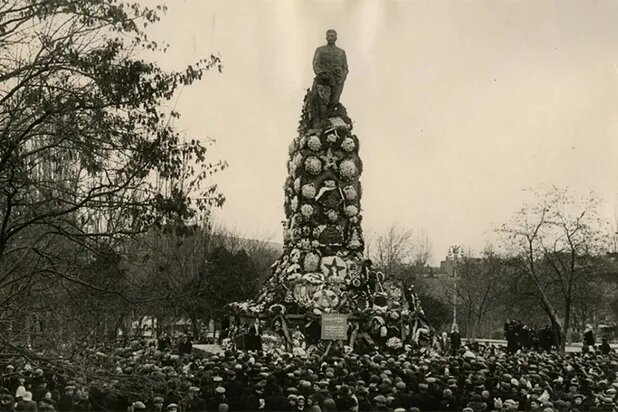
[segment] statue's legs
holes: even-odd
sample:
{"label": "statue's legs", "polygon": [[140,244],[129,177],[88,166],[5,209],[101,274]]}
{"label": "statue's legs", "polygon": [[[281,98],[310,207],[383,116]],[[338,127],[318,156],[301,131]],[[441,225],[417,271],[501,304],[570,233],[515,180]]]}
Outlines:
{"label": "statue's legs", "polygon": [[329,113],[334,112],[334,111],[338,104],[343,90],[343,88],[344,83],[340,82],[331,87],[331,92],[330,101],[328,107],[328,109]]}

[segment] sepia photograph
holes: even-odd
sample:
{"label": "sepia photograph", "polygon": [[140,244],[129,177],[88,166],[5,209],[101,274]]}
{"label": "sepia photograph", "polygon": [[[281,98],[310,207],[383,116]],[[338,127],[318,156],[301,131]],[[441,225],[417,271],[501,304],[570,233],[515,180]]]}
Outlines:
{"label": "sepia photograph", "polygon": [[553,412],[618,411],[618,0],[0,0],[0,411],[229,412],[242,411],[351,412]]}

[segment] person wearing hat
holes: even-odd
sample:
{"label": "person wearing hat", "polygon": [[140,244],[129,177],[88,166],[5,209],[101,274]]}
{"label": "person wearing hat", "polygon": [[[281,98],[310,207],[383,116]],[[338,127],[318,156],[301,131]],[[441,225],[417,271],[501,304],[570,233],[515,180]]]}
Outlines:
{"label": "person wearing hat", "polygon": [[137,402],[133,402],[132,407],[134,412],[142,412],[146,411],[146,405],[141,401],[135,401]]}
{"label": "person wearing hat", "polygon": [[273,383],[267,382],[265,388],[269,387],[268,388],[268,394],[264,389],[264,401],[266,410],[277,411],[282,411],[288,409],[288,402],[287,398],[283,395],[283,389],[274,381],[274,377],[271,375],[266,379],[273,380]]}
{"label": "person wearing hat", "polygon": [[600,346],[599,347],[600,352],[605,355],[607,355],[611,353],[609,352],[613,352],[610,345],[609,344],[607,338],[602,338],[602,342]]}
{"label": "person wearing hat", "polygon": [[32,392],[26,391],[22,394],[22,398],[17,404],[15,410],[25,412],[37,412],[38,410],[37,403],[33,401]]}
{"label": "person wearing hat", "polygon": [[58,408],[60,412],[69,411],[74,411],[74,405],[75,401],[74,397],[75,391],[75,386],[71,385],[67,385],[64,389],[63,393],[58,401]]}
{"label": "person wearing hat", "polygon": [[593,329],[591,324],[586,324],[583,336],[583,341],[582,352],[585,353],[589,352],[590,350],[594,348],[595,343],[595,339]]}
{"label": "person wearing hat", "polygon": [[382,395],[378,395],[373,399],[374,407],[373,411],[388,411],[389,409],[387,405],[387,401],[386,397]]}
{"label": "person wearing hat", "polygon": [[164,403],[164,398],[160,396],[157,396],[153,398],[152,403],[150,409],[153,412],[162,412],[165,401]]}
{"label": "person wearing hat", "polygon": [[179,405],[175,403],[171,403],[166,407],[166,411],[169,412],[178,412],[179,410]]}
{"label": "person wearing hat", "polygon": [[252,391],[248,395],[243,398],[241,410],[253,411],[261,408],[265,403],[265,397],[264,390],[266,386],[266,380],[259,380],[254,386]]}
{"label": "person wearing hat", "polygon": [[0,411],[5,412],[11,412],[15,411],[15,404],[13,396],[7,393],[1,395],[0,400]]}
{"label": "person wearing hat", "polygon": [[582,412],[590,409],[589,406],[584,404],[585,397],[581,394],[575,394],[572,399],[571,406],[571,412]]}
{"label": "person wearing hat", "polygon": [[183,402],[184,406],[183,410],[187,412],[198,412],[206,410],[207,408],[206,402],[201,398],[199,396],[200,388],[192,386],[188,390],[186,399]]}
{"label": "person wearing hat", "polygon": [[224,403],[229,405],[229,401],[226,395],[226,391],[225,387],[221,386],[217,386],[214,391],[214,394],[209,397],[206,402],[207,410],[217,410],[220,404]]}

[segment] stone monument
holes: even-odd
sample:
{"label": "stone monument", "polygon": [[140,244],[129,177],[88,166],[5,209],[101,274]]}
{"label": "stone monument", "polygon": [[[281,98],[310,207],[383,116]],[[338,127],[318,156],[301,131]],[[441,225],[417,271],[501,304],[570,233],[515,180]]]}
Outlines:
{"label": "stone monument", "polygon": [[282,255],[272,266],[272,274],[265,282],[259,294],[254,300],[232,304],[237,312],[270,317],[282,325],[282,335],[291,340],[288,324],[291,318],[318,322],[322,313],[344,313],[357,322],[356,333],[364,336],[375,345],[401,344],[414,333],[424,318],[421,306],[413,291],[400,283],[390,282],[383,273],[374,270],[364,255],[364,240],[362,226],[362,187],[360,179],[363,167],[359,152],[361,141],[353,131],[353,124],[339,100],[348,71],[346,53],[335,45],[336,32],[330,29],[327,33],[327,45],[317,48],[312,64],[316,75],[311,89],[306,92],[297,135],[290,144],[287,166],[288,175],[284,187],[284,250]]}

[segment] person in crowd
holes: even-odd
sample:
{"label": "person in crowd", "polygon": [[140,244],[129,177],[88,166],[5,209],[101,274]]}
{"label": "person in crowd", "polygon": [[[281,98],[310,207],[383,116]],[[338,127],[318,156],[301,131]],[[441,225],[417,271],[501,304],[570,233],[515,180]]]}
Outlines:
{"label": "person in crowd", "polygon": [[183,335],[179,343],[178,348],[178,352],[181,356],[184,355],[190,355],[192,351],[192,342],[190,337],[186,335]]}
{"label": "person in crowd", "polygon": [[450,351],[453,356],[457,355],[461,347],[461,337],[459,333],[458,325],[454,322],[451,328],[450,339]]}
{"label": "person in crowd", "polygon": [[606,355],[613,351],[609,343],[608,342],[607,338],[602,338],[602,342],[600,346],[599,347],[600,352]]}
{"label": "person in crowd", "polygon": [[171,346],[171,342],[169,337],[166,332],[163,332],[159,337],[157,340],[157,349],[162,352],[165,352]]}
{"label": "person in crowd", "polygon": [[25,412],[38,412],[38,408],[37,403],[33,400],[32,393],[26,390],[21,397],[22,398],[17,404],[15,408],[16,411]]}
{"label": "person in crowd", "polygon": [[586,324],[583,336],[583,346],[582,351],[587,352],[591,350],[594,351],[596,341],[595,340],[593,329],[591,324]]}
{"label": "person in crowd", "polygon": [[75,394],[75,386],[70,384],[64,387],[64,393],[60,397],[58,401],[58,410],[61,412],[74,412]]}
{"label": "person in crowd", "polygon": [[3,412],[11,412],[15,411],[15,402],[13,396],[7,393],[3,393],[5,394],[0,395],[0,411]]}

